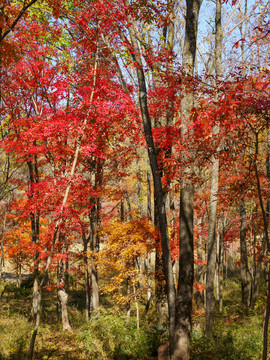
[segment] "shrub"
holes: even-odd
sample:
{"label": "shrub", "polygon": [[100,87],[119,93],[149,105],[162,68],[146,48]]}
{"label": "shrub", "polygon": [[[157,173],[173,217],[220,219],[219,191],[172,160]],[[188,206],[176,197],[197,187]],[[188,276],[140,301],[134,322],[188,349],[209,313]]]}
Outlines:
{"label": "shrub", "polygon": [[219,325],[219,328],[214,329],[212,338],[197,332],[193,334],[191,350],[192,355],[190,359],[195,360],[254,360],[260,359],[262,343],[262,339],[259,333],[247,332],[243,335],[243,330],[238,327],[233,327],[229,330]]}
{"label": "shrub", "polygon": [[145,326],[138,330],[137,330],[135,321],[131,320],[129,324],[126,323],[125,317],[108,312],[102,308],[98,312],[93,315],[80,336],[80,341],[83,342],[87,352],[88,359],[103,360],[138,360],[149,359],[153,352],[154,334],[150,329]]}

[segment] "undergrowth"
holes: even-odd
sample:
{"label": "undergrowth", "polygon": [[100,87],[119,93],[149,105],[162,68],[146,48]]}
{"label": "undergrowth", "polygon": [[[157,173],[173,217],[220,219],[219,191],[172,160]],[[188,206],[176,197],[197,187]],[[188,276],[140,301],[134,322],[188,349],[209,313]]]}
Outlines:
{"label": "undergrowth", "polygon": [[[150,309],[145,320],[140,319],[140,329],[137,330],[135,317],[131,317],[129,323],[124,311],[117,310],[113,303],[109,303],[106,298],[102,298],[103,305],[98,311],[93,313],[89,322],[85,321],[83,294],[81,290],[70,290],[69,315],[73,330],[71,334],[63,333],[56,312],[56,293],[44,293],[42,309],[42,323],[37,337],[35,349],[35,360],[122,360],[152,360],[157,359],[157,349],[160,343],[164,343],[167,339],[167,332],[159,333],[156,324],[156,316],[154,308]],[[260,360],[262,353],[262,319],[265,302],[265,294],[261,292],[254,310],[244,311],[240,301],[240,283],[234,280],[227,280],[224,289],[224,311],[220,314],[217,309],[215,326],[211,337],[207,337],[204,333],[204,315],[202,311],[198,313],[198,318],[194,317],[194,330],[192,335],[191,360]],[[9,287],[0,299],[0,360],[23,360],[28,358],[29,344],[34,324],[28,323],[28,316],[30,312],[32,291],[23,290],[19,291]]]}
{"label": "undergrowth", "polygon": [[91,317],[91,321],[85,326],[80,336],[80,341],[85,344],[85,348],[89,359],[102,360],[142,360],[150,358],[155,350],[156,340],[155,332],[146,325],[148,324],[142,324],[141,328],[137,331],[135,319],[132,319],[128,325],[126,317],[113,313],[102,308]]}

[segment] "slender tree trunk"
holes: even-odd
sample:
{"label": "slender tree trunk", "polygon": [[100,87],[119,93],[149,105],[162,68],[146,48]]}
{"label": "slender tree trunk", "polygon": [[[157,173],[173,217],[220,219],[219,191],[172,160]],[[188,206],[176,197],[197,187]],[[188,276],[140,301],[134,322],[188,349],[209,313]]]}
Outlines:
{"label": "slender tree trunk", "polygon": [[[149,166],[149,159],[147,162],[147,217],[153,221],[152,214],[152,195],[151,180],[151,176]],[[151,281],[149,275],[149,271],[151,271],[151,254],[148,254],[148,256],[146,260],[145,261],[145,265],[147,281],[148,291],[147,289],[148,297],[148,301],[146,309],[148,310],[152,296],[151,289]]]}
{"label": "slender tree trunk", "polygon": [[262,358],[263,360],[267,360],[268,339],[268,330],[270,311],[270,270],[268,270],[267,289],[267,300],[265,313],[264,320],[263,339],[263,354]]}
{"label": "slender tree trunk", "polygon": [[[207,274],[206,275],[206,332],[209,336],[212,330],[215,306],[214,287],[214,279],[216,259],[216,239],[215,232],[216,224],[218,184],[219,176],[219,158],[213,155],[211,159],[212,163],[211,186],[210,194],[209,215],[208,240]],[[222,69],[221,65],[222,43],[221,11],[221,0],[216,0],[215,34],[215,72],[217,81],[220,80]],[[215,135],[219,133],[219,125],[214,125],[213,132]]]}
{"label": "slender tree trunk", "polygon": [[91,300],[90,289],[90,283],[88,265],[88,258],[87,253],[90,236],[86,238],[86,237],[83,231],[82,233],[83,235],[83,244],[84,248],[83,251],[84,265],[85,269],[84,273],[85,283],[85,299],[86,303],[85,310],[86,320],[87,322],[90,318],[90,304]]}
{"label": "slender tree trunk", "polygon": [[[220,237],[218,228],[217,228],[216,233],[216,267],[215,278],[216,276],[216,299],[219,299],[220,286],[219,279],[219,270],[220,252]],[[217,226],[218,227],[218,223]]]}
{"label": "slender tree trunk", "polygon": [[[161,254],[158,246],[156,249],[155,281],[156,299],[156,307],[158,318],[158,325],[163,327],[165,326],[168,314],[168,304],[166,283],[164,273],[164,268]],[[173,50],[174,32],[174,22],[172,18],[172,13],[171,12],[169,25],[164,26],[161,42],[164,48],[167,48],[171,55],[168,58],[167,68],[166,71],[168,75],[173,75],[173,58],[172,54]],[[162,126],[172,126],[174,113],[174,102],[171,98],[168,102],[166,112],[166,116],[162,116],[155,118],[154,125],[155,127]],[[163,188],[163,195],[166,214],[170,211],[171,200],[170,181],[169,176],[166,180],[166,188]],[[155,195],[154,200],[154,223],[157,228],[160,228],[159,223],[157,199]],[[153,77],[154,88],[159,87],[161,83],[160,74],[157,72]],[[165,158],[171,158],[172,152],[171,146],[165,150]],[[160,172],[162,177],[166,176],[166,171],[161,163],[160,168]],[[160,149],[158,144],[155,144],[155,149],[157,154],[164,149]],[[160,64],[156,67],[160,68]],[[172,4],[172,1],[167,2]]]}
{"label": "slender tree trunk", "polygon": [[0,267],[0,280],[4,279],[5,281],[5,267],[4,250],[5,235],[6,229],[6,220],[9,206],[9,202],[8,204],[5,212],[4,219],[2,229],[1,249]]}
{"label": "slender tree trunk", "polygon": [[131,295],[130,286],[130,278],[129,276],[126,280],[127,288],[127,294],[128,300],[126,304],[127,314],[127,324],[131,323],[130,322],[131,310],[131,303],[130,299]]}
{"label": "slender tree trunk", "polygon": [[148,153],[154,184],[155,194],[159,219],[159,226],[161,235],[162,253],[162,257],[167,288],[167,292],[169,312],[169,330],[171,343],[173,341],[173,337],[175,326],[175,289],[173,277],[172,258],[171,260],[170,246],[165,205],[161,180],[160,170],[158,165],[153,138],[151,120],[149,114],[147,100],[147,94],[146,83],[143,68],[142,60],[140,56],[140,52],[135,34],[134,23],[130,17],[130,24],[129,31],[132,45],[134,50],[132,55],[137,64],[136,68],[139,90],[139,100],[142,118],[143,122],[144,132],[146,139]]}
{"label": "slender tree trunk", "polygon": [[[208,240],[208,254],[207,261],[206,284],[206,333],[210,336],[212,329],[213,325],[215,305],[214,286],[214,280],[216,265],[216,252],[217,254],[216,243],[215,227],[216,219],[216,208],[217,204],[215,199],[218,186],[216,182],[216,186],[211,186],[209,219]],[[213,169],[212,171],[212,179],[213,177]]]}
{"label": "slender tree trunk", "polygon": [[245,204],[243,200],[240,205],[240,215],[241,219],[240,236],[240,257],[241,263],[240,267],[241,275],[242,300],[243,304],[247,309],[250,305],[251,286],[250,277],[248,266],[247,252],[246,241],[246,213]]}
{"label": "slender tree trunk", "polygon": [[[65,331],[72,331],[68,316],[68,309],[67,305],[68,299],[68,295],[66,291],[65,276],[65,268],[63,260],[62,259],[58,261],[57,268],[57,284],[58,286],[57,291],[57,295],[59,303],[60,308],[59,311],[61,317],[62,325],[62,330]],[[59,234],[60,242],[60,243],[65,240],[64,239],[63,235]]]}
{"label": "slender tree trunk", "polygon": [[[90,248],[94,254],[99,252],[99,234],[100,222],[101,200],[100,196],[92,199],[92,203],[94,204],[91,209],[90,218],[90,226],[91,230],[90,239]],[[91,310],[96,310],[99,306],[99,295],[98,274],[97,267],[95,263],[95,257],[91,257],[91,282],[92,286],[91,305]],[[96,167],[95,182],[95,189],[98,190],[102,183],[102,176],[103,166],[101,162],[98,162]]]}
{"label": "slender tree trunk", "polygon": [[[202,242],[202,238],[200,235],[197,244],[197,254],[198,262],[195,273],[196,275],[196,279],[199,284],[205,284],[205,266],[203,263],[204,257],[203,259]],[[196,299],[197,304],[202,305],[200,304],[204,304],[204,292],[200,291],[197,291],[194,295],[194,296]]]}
{"label": "slender tree trunk", "polygon": [[[270,250],[268,228],[268,216],[266,213],[263,201],[262,191],[261,186],[258,170],[257,164],[257,160],[259,152],[259,135],[257,131],[255,134],[255,152],[254,167],[257,185],[257,188],[260,206],[262,214],[264,231],[264,240],[266,244],[267,251],[269,254]],[[267,302],[266,306],[264,323],[263,340],[263,354],[262,359],[265,360],[267,359],[268,337],[268,327],[270,312],[270,269],[268,269],[268,275],[267,279],[268,283],[267,288]]]}
{"label": "slender tree trunk", "polygon": [[[34,268],[34,283],[33,287],[32,306],[29,320],[34,320],[37,324],[36,317],[39,316],[37,311],[40,311],[39,307],[37,304],[38,299],[40,298],[39,289],[39,260],[38,262],[39,252],[35,251],[33,258]],[[27,162],[29,172],[30,184],[31,191],[30,194],[30,199],[33,195],[32,190],[35,184],[39,182],[38,170],[37,165],[37,158],[34,164],[32,161]],[[31,223],[32,239],[32,244],[37,244],[39,240],[39,226],[40,228],[39,219],[39,214],[31,213],[30,218]]]}
{"label": "slender tree trunk", "polygon": [[[152,197],[151,180],[151,175],[149,170],[149,166],[147,163],[147,215],[151,220],[152,218]],[[148,162],[149,164],[149,161]]]}
{"label": "slender tree trunk", "polygon": [[[159,248],[158,243],[156,247],[155,258],[155,299],[157,315],[157,325],[163,328],[166,324],[168,315],[168,303],[167,298],[166,283],[164,275],[164,269],[163,265],[161,252]],[[154,225],[159,229],[159,224],[158,211],[156,201],[154,201]]]}
{"label": "slender tree trunk", "polygon": [[219,249],[220,247],[219,254],[219,264],[218,268],[219,276],[219,311],[222,312],[223,312],[223,280],[224,274],[223,276],[224,262],[224,233],[225,229],[223,225],[223,228],[220,234],[219,241]]}
{"label": "slender tree trunk", "polygon": [[253,238],[252,246],[253,250],[253,262],[252,273],[251,290],[250,305],[252,309],[255,307],[256,301],[258,296],[259,288],[259,282],[261,277],[262,267],[262,254],[259,254],[259,256],[257,256],[255,248],[257,241],[256,237],[256,233],[254,231]]}
{"label": "slender tree trunk", "polygon": [[156,302],[157,320],[157,325],[161,327],[163,327],[166,325],[168,313],[168,304],[166,290],[166,282],[165,282],[163,266],[161,255],[158,250],[156,250],[155,259],[155,298]]}
{"label": "slender tree trunk", "polygon": [[29,358],[29,360],[33,360],[35,342],[38,331],[40,325],[41,305],[41,291],[38,287],[36,292],[33,292],[33,308],[35,305],[35,326],[32,335],[30,343]]}
{"label": "slender tree trunk", "polygon": [[[95,263],[95,259],[93,256],[91,259],[91,282],[92,286],[91,303],[91,310],[96,310],[99,306],[99,293],[98,276],[97,267]],[[91,227],[93,232],[92,231],[90,243],[90,248],[93,252],[97,253],[99,250],[99,237],[97,233],[96,223],[97,219],[98,218],[95,218],[95,222],[94,224],[93,222]],[[97,209],[95,209],[96,213]]]}
{"label": "slender tree trunk", "polygon": [[[256,162],[258,153],[258,136],[256,136],[256,153],[255,168],[257,183],[258,192],[260,200],[260,204],[263,215],[264,227],[264,235],[266,242],[266,248],[269,255],[270,249],[268,230],[269,221],[270,213],[269,215],[270,203],[270,198],[267,199],[266,212],[265,212],[262,200],[262,196],[260,186],[260,184]],[[266,306],[264,323],[263,342],[263,355],[262,359],[265,360],[267,359],[268,339],[268,329],[270,313],[270,268],[268,268],[268,275],[267,280],[268,284],[267,289],[267,301]],[[270,184],[270,131],[268,126],[267,128],[267,149],[266,170],[268,183],[268,187]]]}
{"label": "slender tree trunk", "polygon": [[137,330],[141,329],[140,328],[140,322],[139,307],[137,299],[136,289],[134,283],[133,286],[134,298],[136,310],[136,318]]}

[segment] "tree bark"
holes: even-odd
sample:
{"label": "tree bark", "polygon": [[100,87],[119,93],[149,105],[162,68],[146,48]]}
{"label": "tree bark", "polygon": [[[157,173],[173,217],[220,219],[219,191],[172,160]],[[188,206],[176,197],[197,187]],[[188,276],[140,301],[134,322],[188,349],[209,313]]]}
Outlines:
{"label": "tree bark", "polygon": [[165,280],[164,275],[163,265],[161,256],[158,250],[156,250],[155,259],[155,299],[156,303],[157,319],[157,324],[159,327],[163,327],[166,325],[168,313],[168,304],[166,290],[166,284]]}
{"label": "tree bark", "polygon": [[[71,332],[72,330],[69,320],[68,315],[68,309],[67,305],[68,299],[68,295],[66,291],[65,284],[65,268],[63,260],[62,259],[58,261],[57,268],[57,284],[58,286],[57,291],[57,295],[60,307],[59,312],[61,316],[62,326],[62,330]],[[59,234],[60,242],[65,240],[64,239],[63,235]]]}
{"label": "tree bark", "polygon": [[[262,214],[263,222],[264,236],[264,240],[266,244],[267,252],[270,253],[270,247],[268,229],[268,216],[265,210],[261,186],[258,169],[257,162],[259,151],[259,134],[257,131],[255,134],[255,150],[254,167],[257,185],[257,188],[260,206]],[[267,300],[265,314],[264,322],[263,339],[263,354],[262,359],[265,360],[267,359],[268,339],[268,327],[270,312],[270,269],[268,269],[267,283]]]}
{"label": "tree bark", "polygon": [[[92,199],[92,206],[90,214],[90,248],[93,254],[98,253],[99,251],[99,236],[100,220],[101,202],[100,193],[99,196]],[[91,301],[91,311],[96,310],[99,306],[99,295],[98,274],[97,267],[95,263],[95,256],[92,256],[91,260],[91,282],[92,286]],[[102,162],[97,162],[96,168],[95,181],[94,189],[98,192],[102,183],[103,166]]]}
{"label": "tree bark", "polygon": [[261,277],[262,267],[262,254],[259,254],[259,257],[255,256],[255,252],[256,252],[255,248],[257,240],[256,239],[256,233],[254,233],[252,245],[253,249],[253,268],[252,272],[251,291],[251,296],[250,305],[252,309],[255,307],[256,301],[258,296],[259,288],[259,282]]}
{"label": "tree bark", "polygon": [[223,227],[220,233],[219,242],[219,256],[218,267],[219,287],[219,311],[222,312],[223,310],[223,283],[224,273],[223,275],[224,269],[224,236],[225,228],[223,224]]}
{"label": "tree bark", "polygon": [[150,179],[151,174],[150,174],[148,162],[147,165],[147,217],[149,217],[152,221],[152,196],[151,181],[151,177]]}
{"label": "tree bark", "polygon": [[[214,279],[216,260],[216,238],[215,234],[217,210],[217,201],[219,174],[219,158],[213,154],[211,158],[212,163],[211,184],[210,196],[209,213],[208,240],[207,274],[206,275],[206,332],[209,336],[212,330],[215,306],[214,287]],[[221,11],[221,0],[216,0],[215,34],[215,70],[217,82],[220,80],[222,68],[221,65],[222,43]],[[214,136],[219,133],[219,126],[216,124],[213,129]]]}
{"label": "tree bark", "polygon": [[90,318],[90,304],[91,300],[90,289],[90,283],[88,265],[88,257],[87,255],[88,245],[90,238],[90,234],[89,237],[86,237],[84,232],[82,228],[83,247],[84,245],[83,255],[84,263],[85,271],[84,269],[85,285],[85,299],[86,303],[85,310],[86,321],[88,321]]}
{"label": "tree bark", "polygon": [[0,267],[0,280],[4,279],[5,282],[5,267],[4,250],[5,235],[6,229],[6,220],[9,206],[9,202],[8,202],[6,210],[4,215],[4,219],[2,229],[1,249]]}
{"label": "tree bark", "polygon": [[[180,196],[180,245],[179,268],[179,278],[176,302],[176,323],[173,352],[171,358],[173,360],[190,360],[191,319],[192,301],[194,273],[193,231],[193,215],[194,187],[192,183],[193,165],[187,165],[182,170],[182,174]],[[186,0],[186,25],[184,46],[183,55],[183,70],[186,77],[192,79],[194,74],[196,51],[197,32],[199,12],[202,0]],[[184,87],[185,94],[181,101],[181,113],[182,121],[181,136],[186,141],[188,134],[188,123],[191,111],[194,105],[194,96],[193,89],[189,84]]]}
{"label": "tree bark", "polygon": [[[38,262],[39,253],[40,252],[36,251],[33,257],[34,269],[34,283],[33,287],[32,306],[29,320],[32,320],[36,322],[36,318],[38,315],[38,311],[41,311],[37,305],[37,301],[40,297],[39,290],[39,260]],[[34,164],[31,160],[27,162],[29,172],[30,184],[31,191],[30,194],[30,199],[33,195],[32,190],[35,184],[37,184],[39,180],[37,162],[36,158]],[[31,223],[32,239],[32,244],[37,244],[39,240],[39,214],[31,213],[30,218]]]}
{"label": "tree bark", "polygon": [[240,234],[240,257],[241,263],[240,267],[241,277],[242,301],[245,308],[249,308],[250,304],[251,286],[249,269],[248,266],[247,252],[246,241],[246,213],[245,204],[243,200],[240,205],[240,215],[241,219]]}

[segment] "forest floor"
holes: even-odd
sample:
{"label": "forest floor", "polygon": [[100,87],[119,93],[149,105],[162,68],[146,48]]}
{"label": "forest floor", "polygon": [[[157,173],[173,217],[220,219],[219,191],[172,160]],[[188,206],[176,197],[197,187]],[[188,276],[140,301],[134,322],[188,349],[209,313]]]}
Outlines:
{"label": "forest floor", "polygon": [[[141,330],[137,332],[135,319],[131,318],[131,323],[127,327],[125,316],[113,307],[106,297],[102,298],[103,304],[100,312],[94,315],[88,325],[84,319],[84,294],[83,289],[77,288],[69,290],[69,317],[73,329],[73,333],[65,333],[61,331],[61,325],[57,315],[57,300],[55,292],[44,291],[43,300],[41,326],[37,337],[35,349],[35,360],[90,360],[150,360],[157,359],[156,352],[158,345],[166,340],[166,335],[156,332],[154,322],[154,309],[150,310],[148,318],[141,322]],[[200,311],[194,312],[194,326],[192,344],[192,360],[261,360],[262,348],[262,321],[265,302],[265,294],[260,294],[254,310],[246,312],[241,305],[241,294],[239,281],[232,279],[226,281],[224,296],[224,310],[222,314],[217,312],[215,328],[211,339],[205,337],[202,331],[204,324],[204,314]],[[17,288],[14,283],[15,279],[0,283],[0,360],[22,360],[28,358],[28,350],[33,327],[28,321],[31,305],[32,288]]]}

